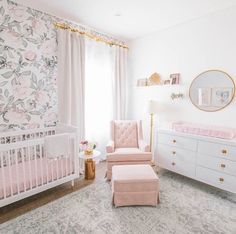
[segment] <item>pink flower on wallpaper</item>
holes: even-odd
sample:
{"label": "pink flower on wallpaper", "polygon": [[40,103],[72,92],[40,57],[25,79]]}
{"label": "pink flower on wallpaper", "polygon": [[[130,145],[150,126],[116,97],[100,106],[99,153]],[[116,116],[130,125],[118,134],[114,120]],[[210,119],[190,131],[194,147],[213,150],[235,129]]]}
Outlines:
{"label": "pink flower on wallpaper", "polygon": [[27,122],[26,115],[24,112],[24,111],[16,109],[17,110],[13,109],[9,109],[6,113],[4,117],[9,121],[9,123],[19,124],[23,124],[21,123]]}
{"label": "pink flower on wallpaper", "polygon": [[18,80],[20,84],[20,86],[24,87],[29,88],[31,84],[31,80],[29,76],[20,76],[18,79]]}
{"label": "pink flower on wallpaper", "polygon": [[56,121],[57,121],[57,114],[55,112],[51,111],[52,112],[48,112],[44,115],[44,119],[45,123],[50,124]]}
{"label": "pink flower on wallpaper", "polygon": [[31,61],[35,60],[37,56],[36,53],[30,50],[28,52],[27,50],[24,54],[24,58],[29,61]]}
{"label": "pink flower on wallpaper", "polygon": [[10,29],[5,29],[2,34],[1,37],[1,38],[5,40],[9,46],[19,48],[17,47],[21,46],[21,43],[22,41],[19,34],[16,32]]}
{"label": "pink flower on wallpaper", "polygon": [[35,32],[38,34],[44,33],[47,29],[45,25],[45,22],[41,20],[33,19],[32,22],[32,26]]}
{"label": "pink flower on wallpaper", "polygon": [[20,6],[16,6],[14,5],[9,7],[9,11],[13,19],[14,18],[16,21],[21,22],[22,22],[28,18],[27,14],[24,8]]}
{"label": "pink flower on wallpaper", "polygon": [[27,87],[25,87],[21,85],[14,85],[13,88],[13,94],[16,100],[17,99],[23,99],[27,97],[31,94],[32,90]]}
{"label": "pink flower on wallpaper", "polygon": [[36,91],[35,95],[35,99],[38,104],[41,105],[46,105],[49,101],[50,100],[49,96],[47,92],[42,90],[37,90],[39,91]]}
{"label": "pink flower on wallpaper", "polygon": [[42,54],[45,55],[51,55],[55,54],[57,47],[56,49],[56,44],[54,40],[49,40],[51,41],[45,41],[42,46],[41,48],[42,50]]}

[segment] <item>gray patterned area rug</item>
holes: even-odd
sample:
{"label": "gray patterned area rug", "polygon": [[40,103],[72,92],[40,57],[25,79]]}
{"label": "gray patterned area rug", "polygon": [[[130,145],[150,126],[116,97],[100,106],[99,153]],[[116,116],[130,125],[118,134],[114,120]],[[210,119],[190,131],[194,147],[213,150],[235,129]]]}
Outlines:
{"label": "gray patterned area rug", "polygon": [[236,196],[232,194],[218,190],[209,186],[176,174],[169,172],[165,172],[160,176],[161,186],[161,203],[156,207],[128,207],[114,208],[111,203],[111,193],[110,184],[105,181],[100,181],[81,190],[75,192],[5,223],[0,226],[0,233],[20,233],[24,234],[37,233],[81,233],[85,234],[89,233],[100,234],[106,233],[110,234],[123,233],[147,234],[156,233],[173,233],[180,234],[189,233],[236,234]]}

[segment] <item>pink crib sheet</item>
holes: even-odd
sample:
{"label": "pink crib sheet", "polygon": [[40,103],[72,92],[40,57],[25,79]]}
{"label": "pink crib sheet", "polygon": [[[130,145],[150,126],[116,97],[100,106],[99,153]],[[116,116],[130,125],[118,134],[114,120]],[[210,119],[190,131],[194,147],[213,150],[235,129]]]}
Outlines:
{"label": "pink crib sheet", "polygon": [[183,122],[179,121],[181,122],[176,122],[172,123],[172,129],[179,132],[183,132],[187,133],[200,135],[213,137],[227,139],[232,139],[236,137],[236,129],[224,127],[214,126],[210,126],[202,124],[198,124],[186,122]]}
{"label": "pink crib sheet", "polygon": [[[5,186],[6,196],[11,196],[11,187],[13,194],[17,194],[18,190],[17,185],[17,176],[18,174],[19,188],[19,192],[23,192],[37,186],[41,186],[43,181],[43,184],[45,184],[54,180],[64,177],[73,173],[74,172],[73,165],[70,159],[63,158],[55,160],[55,159],[42,158],[42,161],[39,159],[28,161],[25,162],[25,174],[24,171],[23,163],[18,163],[18,171],[17,169],[17,165],[15,164],[11,166],[0,168],[0,199],[4,199],[4,188]],[[4,174],[4,178],[3,177],[2,171]],[[5,178],[5,184],[3,180]],[[23,182],[25,177],[25,183]],[[34,165],[36,161],[36,166]]]}

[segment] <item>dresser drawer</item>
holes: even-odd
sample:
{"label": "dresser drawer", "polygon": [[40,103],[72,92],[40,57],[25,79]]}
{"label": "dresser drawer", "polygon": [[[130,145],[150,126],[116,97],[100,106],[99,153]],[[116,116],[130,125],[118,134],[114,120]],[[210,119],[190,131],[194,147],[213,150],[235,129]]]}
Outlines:
{"label": "dresser drawer", "polygon": [[194,152],[181,149],[178,148],[160,144],[158,146],[157,165],[159,165],[159,166],[178,173],[191,177],[195,177],[195,154]]}
{"label": "dresser drawer", "polygon": [[198,146],[198,152],[204,154],[210,155],[215,157],[219,157],[227,159],[234,161],[236,161],[236,147],[224,145],[222,144],[210,143],[212,142],[199,141]]}
{"label": "dresser drawer", "polygon": [[159,143],[168,145],[173,146],[179,147],[184,149],[193,150],[191,151],[196,151],[197,147],[197,141],[193,139],[183,137],[172,135],[161,133],[160,134],[159,132],[157,141],[159,145]]}
{"label": "dresser drawer", "polygon": [[236,193],[236,177],[219,172],[217,172],[213,170],[198,166],[197,165],[196,172],[196,178],[208,184],[210,184],[214,186],[231,192]]}
{"label": "dresser drawer", "polygon": [[197,157],[197,164],[201,166],[216,170],[220,172],[226,173],[231,175],[236,176],[236,162],[221,158],[218,158],[201,154],[198,154]]}
{"label": "dresser drawer", "polygon": [[188,150],[187,150],[173,146],[170,146],[162,144],[158,144],[158,152],[161,156],[171,159],[169,160],[177,159],[181,162],[183,163],[187,162],[194,163],[195,165],[196,159],[196,153],[192,151]]}

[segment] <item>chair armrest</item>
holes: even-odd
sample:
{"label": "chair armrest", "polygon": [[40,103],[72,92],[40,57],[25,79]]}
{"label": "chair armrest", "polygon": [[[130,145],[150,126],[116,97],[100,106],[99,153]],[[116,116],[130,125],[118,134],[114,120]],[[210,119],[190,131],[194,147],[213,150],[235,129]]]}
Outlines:
{"label": "chair armrest", "polygon": [[106,146],[106,152],[109,153],[113,153],[114,151],[114,141],[109,141],[107,145]]}
{"label": "chair armrest", "polygon": [[150,152],[150,146],[143,140],[139,140],[139,149],[144,152]]}

